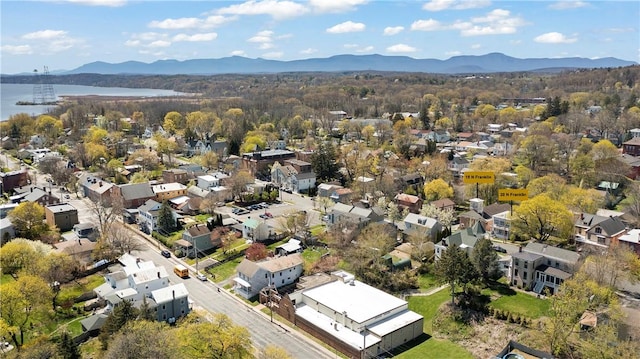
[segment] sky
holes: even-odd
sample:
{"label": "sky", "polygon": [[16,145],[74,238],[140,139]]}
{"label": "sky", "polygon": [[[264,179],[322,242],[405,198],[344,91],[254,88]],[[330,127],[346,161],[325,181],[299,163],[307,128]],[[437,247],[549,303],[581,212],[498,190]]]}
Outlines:
{"label": "sky", "polygon": [[70,70],[95,61],[114,63],[129,61],[151,62],[168,59],[181,60],[238,56],[288,61],[309,58],[324,58],[341,54],[374,54],[407,56],[417,58],[447,59],[459,55],[480,55],[496,52],[519,58],[583,57],[588,58],[614,57],[625,60],[640,62],[640,0],[605,1],[566,0],[556,1],[432,0],[298,0],[198,1],[68,0],[0,0],[0,73],[7,74],[41,71],[46,65],[50,71]]}

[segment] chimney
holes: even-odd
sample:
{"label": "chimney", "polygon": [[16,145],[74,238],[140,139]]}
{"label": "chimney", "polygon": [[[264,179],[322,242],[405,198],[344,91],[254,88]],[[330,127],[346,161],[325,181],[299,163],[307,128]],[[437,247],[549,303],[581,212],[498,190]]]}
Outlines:
{"label": "chimney", "polygon": [[33,192],[33,187],[32,188],[31,186],[30,191]]}
{"label": "chimney", "polygon": [[519,248],[519,253],[523,252],[522,251],[522,245],[520,245]]}
{"label": "chimney", "polygon": [[161,275],[159,271],[157,273],[158,278],[161,278]]}
{"label": "chimney", "polygon": [[102,187],[103,183],[101,180],[99,183],[99,187]]}
{"label": "chimney", "polygon": [[172,296],[175,301],[175,290],[172,290]]}

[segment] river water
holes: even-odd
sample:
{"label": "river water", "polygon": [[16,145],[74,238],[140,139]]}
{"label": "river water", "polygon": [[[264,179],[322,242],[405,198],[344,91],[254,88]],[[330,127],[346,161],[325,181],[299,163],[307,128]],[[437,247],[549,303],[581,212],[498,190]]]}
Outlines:
{"label": "river water", "polygon": [[[33,101],[34,84],[14,84],[2,83],[0,91],[0,120],[5,121],[12,115],[20,113],[26,113],[30,115],[38,115],[47,112],[52,106],[33,105],[35,106],[20,106],[15,104],[19,101],[24,101],[28,102]],[[52,85],[56,96],[77,95],[75,96],[86,95],[117,96],[138,96],[142,97],[171,96],[184,95],[181,93],[170,90],[130,88],[100,87],[73,85]]]}

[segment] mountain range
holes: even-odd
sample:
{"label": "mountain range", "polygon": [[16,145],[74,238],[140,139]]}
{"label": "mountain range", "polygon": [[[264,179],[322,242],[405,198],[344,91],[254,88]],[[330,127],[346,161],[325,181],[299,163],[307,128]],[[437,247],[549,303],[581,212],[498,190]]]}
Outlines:
{"label": "mountain range", "polygon": [[363,55],[338,55],[326,58],[313,58],[301,60],[285,61],[261,59],[253,59],[236,56],[214,59],[194,59],[182,61],[174,60],[161,60],[150,63],[130,61],[120,63],[92,62],[69,71],[57,72],[55,74],[74,74],[85,73],[108,74],[180,75],[247,74],[297,72],[341,72],[364,71],[413,72],[449,74],[464,74],[510,72],[556,72],[567,69],[620,67],[636,65],[636,62],[623,60],[611,57],[592,59],[576,57],[562,58],[531,58],[521,59],[508,56],[501,53],[490,53],[485,55],[475,56],[455,56],[446,60],[432,59],[417,59],[405,56]]}

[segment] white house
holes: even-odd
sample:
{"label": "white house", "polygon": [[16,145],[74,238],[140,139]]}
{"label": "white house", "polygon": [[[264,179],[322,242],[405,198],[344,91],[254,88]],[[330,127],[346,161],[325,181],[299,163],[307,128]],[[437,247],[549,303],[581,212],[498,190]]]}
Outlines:
{"label": "white house", "polygon": [[403,222],[399,224],[399,229],[403,230],[403,236],[408,237],[412,236],[427,237],[433,239],[437,238],[438,234],[443,230],[441,223],[436,219],[412,213],[408,213]]}
{"label": "white house", "polygon": [[261,241],[267,239],[269,236],[269,226],[262,221],[255,220],[250,218],[243,222],[243,238],[254,241]]}
{"label": "white house", "polygon": [[143,205],[138,208],[139,223],[143,228],[146,232],[151,233],[158,228],[158,215],[162,204],[152,199],[146,201]]}
{"label": "white house", "polygon": [[295,253],[290,255],[267,259],[259,262],[254,262],[245,258],[236,268],[237,276],[234,280],[235,284],[234,291],[243,297],[247,299],[251,298],[259,294],[262,289],[271,286],[278,288],[294,283],[303,273],[303,259],[299,253]]}

